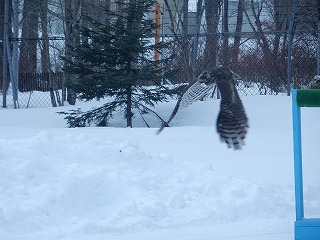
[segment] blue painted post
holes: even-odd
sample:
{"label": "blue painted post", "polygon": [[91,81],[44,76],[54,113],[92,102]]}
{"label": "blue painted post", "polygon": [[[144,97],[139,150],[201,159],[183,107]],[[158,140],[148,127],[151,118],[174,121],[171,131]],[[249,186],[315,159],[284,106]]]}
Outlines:
{"label": "blue painted post", "polygon": [[295,184],[295,188],[296,210],[296,221],[302,220],[304,219],[304,215],[303,192],[303,188],[302,165],[302,155],[301,132],[301,115],[300,106],[298,106],[297,101],[297,90],[293,88],[292,93],[292,105],[293,123],[293,127],[294,149],[294,166]]}
{"label": "blue painted post", "polygon": [[303,190],[303,182],[302,159],[302,151],[301,128],[301,107],[320,107],[320,90],[300,90],[292,89],[292,108],[293,126],[294,160],[295,195],[296,209],[296,220],[294,225],[295,235],[295,240],[320,240],[320,218],[305,218],[304,215]]}

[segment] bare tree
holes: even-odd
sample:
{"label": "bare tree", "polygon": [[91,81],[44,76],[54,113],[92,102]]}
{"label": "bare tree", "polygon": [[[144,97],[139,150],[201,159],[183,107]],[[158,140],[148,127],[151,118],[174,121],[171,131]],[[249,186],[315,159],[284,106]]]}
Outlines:
{"label": "bare tree", "polygon": [[169,28],[174,37],[176,43],[176,47],[180,51],[176,54],[179,56],[179,60],[176,62],[181,70],[181,81],[192,81],[192,69],[190,66],[190,59],[189,36],[189,12],[188,10],[189,0],[175,0],[171,1],[165,0],[164,1],[170,20],[170,24]]}
{"label": "bare tree", "polygon": [[223,0],[223,4],[222,21],[222,36],[223,40],[222,47],[222,56],[220,60],[224,65],[228,65],[230,60],[229,51],[229,33],[228,35],[229,29],[228,23],[229,21],[229,7],[228,0]]}
{"label": "bare tree", "polygon": [[[249,15],[247,10],[245,10],[246,17],[249,21],[252,28],[255,33],[260,36],[259,42],[266,56],[270,56],[277,53],[281,50],[280,47],[280,42],[285,43],[286,41],[287,35],[286,31],[288,28],[290,17],[291,8],[293,4],[293,0],[263,0],[259,2],[253,1],[255,0],[250,0],[250,5],[251,11],[254,21],[252,21]],[[270,30],[275,32],[275,37],[271,45],[270,41],[265,34],[265,30]],[[261,16],[267,10],[272,19],[267,22],[262,20]],[[283,38],[283,41],[280,39]]]}
{"label": "bare tree", "polygon": [[[24,79],[28,81],[33,81],[24,77],[29,73],[36,73],[37,67],[37,50],[38,28],[38,20],[39,4],[39,0],[30,0],[28,1],[24,1],[22,16],[23,16],[22,21],[22,28],[20,49],[19,66],[19,72],[20,78]],[[24,91],[29,91],[28,87],[22,86],[19,86],[19,88],[22,87]]]}
{"label": "bare tree", "polygon": [[164,1],[166,8],[167,13],[168,11],[170,21],[170,25],[169,28],[172,33],[175,37],[175,39],[178,39],[176,28],[177,28],[176,19],[176,14],[175,14],[178,10],[179,4],[178,6],[175,0],[174,1],[169,3],[169,1],[168,0],[164,0]]}
{"label": "bare tree", "polygon": [[[80,44],[80,40],[85,41],[88,39],[81,38],[79,29],[82,25],[88,28],[92,27],[92,21],[87,19],[94,19],[98,21],[107,23],[109,21],[108,16],[105,15],[104,8],[110,9],[111,0],[102,1],[96,0],[66,0],[64,9],[65,13],[65,42],[66,46],[65,53],[65,57],[67,60],[71,60],[70,50]],[[62,98],[67,100],[69,104],[74,105],[76,101],[76,92],[69,88],[67,88],[66,98],[64,95]],[[65,75],[65,85],[67,86],[73,83],[74,77],[67,72]]]}
{"label": "bare tree", "polygon": [[195,81],[196,77],[203,69],[199,68],[197,68],[198,50],[199,35],[201,26],[202,17],[204,9],[203,6],[203,0],[198,0],[197,2],[196,9],[197,7],[196,14],[196,19],[195,26],[194,39],[193,43],[194,45],[191,51],[191,56],[193,57],[192,62],[192,69],[193,73],[192,80]]}
{"label": "bare tree", "polygon": [[290,16],[293,3],[293,0],[273,0],[273,6],[274,12],[273,10],[274,15],[275,35],[274,46],[273,51],[275,55],[280,49],[281,38],[283,37],[284,38],[282,42],[286,42],[287,34],[283,34],[285,33],[289,26]]}
{"label": "bare tree", "polygon": [[[0,1],[0,39],[3,39],[4,37],[4,1]],[[3,63],[3,45],[1,42],[0,47],[0,89],[2,89],[3,73],[3,67],[2,69]],[[3,90],[5,90],[4,88]]]}
{"label": "bare tree", "polygon": [[44,76],[47,81],[49,85],[49,88],[51,103],[53,107],[57,107],[57,103],[55,94],[56,92],[59,104],[60,105],[62,105],[59,97],[59,93],[58,93],[56,84],[53,80],[51,66],[49,48],[48,23],[48,0],[44,0],[40,1],[40,23],[42,36],[41,45],[41,60],[42,72],[42,76]]}
{"label": "bare tree", "polygon": [[211,69],[217,65],[217,56],[219,44],[219,37],[218,33],[219,19],[221,11],[221,0],[205,0],[206,25],[207,29],[206,42],[206,46],[204,54],[205,60],[205,68],[207,69]]}
{"label": "bare tree", "polygon": [[189,0],[183,0],[182,11],[182,37],[181,41],[182,61],[182,65],[184,70],[183,72],[184,78],[190,82],[191,81],[192,81],[191,75],[190,58],[189,54],[190,52],[188,40],[188,29],[189,25],[188,22],[189,18],[188,11]]}
{"label": "bare tree", "polygon": [[316,37],[318,37],[317,28],[318,28],[318,24],[320,17],[320,1],[318,0],[296,0],[298,5],[298,10],[295,17],[295,29],[299,31],[305,31],[307,30]]}
{"label": "bare tree", "polygon": [[[80,44],[80,37],[79,28],[81,17],[82,12],[83,0],[66,0],[65,3],[65,27],[66,25],[65,32],[65,41],[66,47],[65,52],[65,56],[67,60],[72,61],[71,57],[70,50]],[[75,105],[76,101],[76,92],[69,88],[68,87],[67,95],[66,100],[67,98],[68,103],[72,105]],[[65,79],[67,85],[73,83],[73,76],[66,72],[65,77],[66,81]]]}
{"label": "bare tree", "polygon": [[252,13],[252,17],[254,18],[254,22],[252,21],[250,17],[247,9],[245,9],[245,14],[247,18],[254,33],[259,36],[258,40],[258,44],[262,47],[263,52],[265,56],[271,56],[272,51],[271,50],[268,41],[267,37],[264,34],[263,23],[261,20],[261,14],[264,7],[266,3],[266,0],[262,0],[261,2],[257,3],[253,0],[250,0],[249,6]]}
{"label": "bare tree", "polygon": [[244,4],[244,0],[239,0],[237,8],[237,20],[236,24],[234,40],[233,45],[232,62],[235,63],[236,63],[238,58],[240,46],[241,39],[241,35],[243,22]]}
{"label": "bare tree", "polygon": [[197,8],[197,16],[196,14],[197,19],[200,19],[201,21],[200,16],[201,18],[201,13],[203,2],[203,0],[197,0],[197,6],[196,4]]}
{"label": "bare tree", "polygon": [[[250,7],[253,18],[253,21],[250,17],[247,10],[245,10],[245,14],[250,24],[252,29],[256,34],[256,41],[262,50],[265,63],[264,65],[268,68],[267,78],[269,86],[273,91],[278,92],[283,88],[286,83],[287,74],[286,73],[286,66],[285,62],[286,54],[288,30],[289,21],[293,0],[263,0],[259,2],[252,0],[250,0]],[[267,12],[271,16],[271,20],[264,20],[261,16]],[[269,33],[265,30],[274,31],[273,35],[267,34]]]}

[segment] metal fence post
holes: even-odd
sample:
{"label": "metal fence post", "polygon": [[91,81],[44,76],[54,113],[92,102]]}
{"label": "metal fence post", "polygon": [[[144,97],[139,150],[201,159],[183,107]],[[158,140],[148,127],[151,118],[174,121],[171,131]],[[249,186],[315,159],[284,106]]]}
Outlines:
{"label": "metal fence post", "polygon": [[13,90],[14,102],[16,102],[19,109],[18,100],[18,91],[19,87],[18,76],[18,68],[19,48],[19,44],[17,40],[19,37],[19,0],[14,0],[13,3],[13,36],[15,40],[13,42],[12,47],[13,45],[12,56],[11,66],[12,72],[12,77],[13,85],[11,85],[15,88]]}
{"label": "metal fence post", "polygon": [[2,40],[3,48],[3,77],[2,81],[3,81],[2,89],[3,97],[3,106],[1,107],[6,108],[7,106],[6,100],[7,94],[7,88],[8,84],[7,77],[7,69],[8,65],[6,49],[7,44],[6,43],[6,35],[8,31],[8,27],[9,9],[9,1],[7,0],[5,0],[4,9],[4,36]]}
{"label": "metal fence post", "polygon": [[202,6],[200,13],[197,19],[196,20],[196,25],[194,35],[194,41],[193,52],[192,69],[192,81],[195,81],[196,77],[196,72],[197,58],[198,40],[200,31],[201,21],[204,10],[204,6]]}
{"label": "metal fence post", "polygon": [[295,15],[298,9],[297,5],[295,3],[292,8],[291,13],[289,27],[289,31],[288,46],[288,50],[287,75],[287,96],[290,96],[291,87],[292,79],[292,61],[291,57],[292,53],[293,34],[293,30],[294,20]]}
{"label": "metal fence post", "polygon": [[15,110],[17,107],[17,91],[16,82],[13,78],[13,72],[12,67],[10,46],[9,39],[9,0],[5,0],[4,23],[4,28],[3,49],[3,108],[7,107],[6,101],[8,85],[8,73],[7,71],[9,67],[9,76],[11,83],[12,89],[13,103]]}

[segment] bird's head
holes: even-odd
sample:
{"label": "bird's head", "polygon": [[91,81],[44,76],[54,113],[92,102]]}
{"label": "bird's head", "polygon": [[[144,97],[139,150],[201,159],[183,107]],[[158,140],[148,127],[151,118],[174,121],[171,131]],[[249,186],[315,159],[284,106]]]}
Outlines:
{"label": "bird's head", "polygon": [[212,82],[210,82],[211,76],[210,78],[210,73],[209,71],[206,71],[202,72],[198,78],[198,81],[202,83],[208,84]]}
{"label": "bird's head", "polygon": [[202,83],[208,84],[217,83],[224,81],[230,81],[230,79],[233,79],[233,73],[228,67],[224,66],[217,66],[219,67],[215,67],[213,70],[209,71],[205,71],[199,76],[198,81]]}

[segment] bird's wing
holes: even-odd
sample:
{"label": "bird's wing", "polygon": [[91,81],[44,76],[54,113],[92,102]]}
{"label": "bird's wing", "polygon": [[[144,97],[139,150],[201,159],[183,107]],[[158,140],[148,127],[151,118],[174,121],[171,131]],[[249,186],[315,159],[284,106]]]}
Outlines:
{"label": "bird's wing", "polygon": [[193,103],[205,97],[212,88],[214,85],[215,84],[210,84],[202,83],[198,81],[197,81],[191,85],[186,89],[184,93],[181,97],[180,100],[181,98],[179,109],[185,108],[189,106]]}
{"label": "bird's wing", "polygon": [[213,87],[216,84],[207,84],[199,81],[195,81],[194,83],[189,85],[184,91],[177,103],[168,121],[163,123],[157,133],[158,134],[162,131],[164,127],[168,127],[170,122],[174,118],[178,111],[179,110],[187,107],[198,100],[204,98],[209,92]]}

